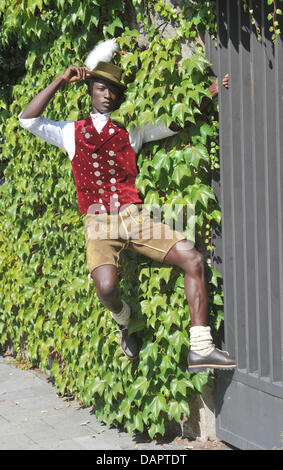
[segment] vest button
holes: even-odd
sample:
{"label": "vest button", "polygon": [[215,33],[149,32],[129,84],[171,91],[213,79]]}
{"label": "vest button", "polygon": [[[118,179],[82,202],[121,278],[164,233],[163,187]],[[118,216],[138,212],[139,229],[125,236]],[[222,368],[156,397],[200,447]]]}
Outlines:
{"label": "vest button", "polygon": [[115,182],[116,184],[116,179],[114,178],[112,178],[111,177],[110,182],[114,184]]}
{"label": "vest button", "polygon": [[92,158],[96,159],[98,155],[96,154],[98,153],[93,153],[92,156]]}
{"label": "vest button", "polygon": [[110,166],[112,166],[116,163],[112,160],[110,160],[109,163]]}
{"label": "vest button", "polygon": [[93,167],[98,168],[99,166],[99,165],[96,161],[94,164],[93,162]]}
{"label": "vest button", "polygon": [[88,133],[86,133],[85,136],[86,139],[89,139],[90,138],[90,134]]}
{"label": "vest button", "polygon": [[104,192],[104,190],[102,188],[97,191],[101,194],[105,193]]}
{"label": "vest button", "polygon": [[118,198],[118,194],[113,194],[113,198],[117,199]]}
{"label": "vest button", "polygon": [[114,191],[112,192],[116,191],[116,187],[115,186],[111,186],[111,191]]}
{"label": "vest button", "polygon": [[112,128],[109,129],[109,134],[112,134],[116,131]]}
{"label": "vest button", "polygon": [[116,173],[116,170],[112,169],[108,171],[110,172],[109,173],[113,175]]}
{"label": "vest button", "polygon": [[100,176],[100,171],[95,171],[95,176]]}
{"label": "vest button", "polygon": [[97,183],[98,185],[102,185],[102,181],[100,180],[98,180]]}
{"label": "vest button", "polygon": [[115,155],[114,151],[110,150],[109,152],[109,156],[114,156]]}

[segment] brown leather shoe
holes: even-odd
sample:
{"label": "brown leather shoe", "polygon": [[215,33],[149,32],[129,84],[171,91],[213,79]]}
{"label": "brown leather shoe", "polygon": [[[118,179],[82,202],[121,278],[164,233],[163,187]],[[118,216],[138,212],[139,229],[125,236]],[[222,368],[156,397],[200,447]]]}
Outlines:
{"label": "brown leather shoe", "polygon": [[202,356],[192,351],[190,351],[187,358],[188,364],[188,369],[190,373],[195,373],[204,371],[209,368],[209,369],[213,369],[230,370],[236,368],[236,363],[234,359],[230,357],[228,352],[220,350],[214,347],[213,351],[209,354],[205,356]]}
{"label": "brown leather shoe", "polygon": [[141,342],[137,335],[134,333],[130,335],[128,334],[128,330],[127,326],[125,326],[119,325],[120,333],[120,344],[122,349],[124,353],[129,359],[133,360],[137,358],[139,354],[139,352],[141,348]]}

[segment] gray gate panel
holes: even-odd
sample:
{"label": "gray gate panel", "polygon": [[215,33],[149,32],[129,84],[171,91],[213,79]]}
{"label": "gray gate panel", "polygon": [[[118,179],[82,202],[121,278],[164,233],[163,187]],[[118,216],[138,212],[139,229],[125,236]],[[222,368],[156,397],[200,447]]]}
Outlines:
{"label": "gray gate panel", "polygon": [[[233,222],[232,215],[232,195],[228,191],[223,198],[223,182],[227,181],[229,185],[231,178],[231,160],[232,156],[231,152],[230,137],[231,128],[229,120],[229,116],[231,116],[230,105],[230,101],[223,94],[228,92],[222,88],[219,96],[221,113],[225,118],[220,120],[221,170],[221,194],[222,216],[222,241],[223,243],[222,252],[224,287],[224,294],[225,310],[234,311],[234,289],[227,291],[226,286],[231,286],[234,282],[232,270],[228,269],[228,266],[233,264],[233,251],[232,238],[227,236]],[[221,10],[222,21],[219,24],[219,37],[221,37],[219,48],[219,53],[221,60],[218,65],[218,71],[219,77],[223,77],[229,71],[228,40],[227,30],[225,26],[225,21],[227,21],[227,12],[225,5]],[[235,334],[233,321],[225,322],[225,332],[226,344],[229,344],[230,351],[234,354],[235,348]]]}
{"label": "gray gate panel", "polygon": [[[283,150],[283,79],[282,81],[283,74],[283,43],[281,40],[275,52],[276,66],[276,93],[278,97],[276,104],[276,110],[275,114],[276,118],[276,134],[277,154],[276,152],[277,170],[276,180],[278,191],[277,197],[278,205],[278,253],[279,275],[279,295],[278,295],[280,307],[277,313],[279,317],[278,335],[280,335],[281,353],[281,372],[281,378],[283,381],[283,319],[280,315],[279,310],[282,314],[283,306],[283,227],[283,218],[282,214],[283,208],[283,192],[282,188],[283,176],[283,161],[282,156]],[[283,20],[280,25],[282,31],[283,25]]]}
{"label": "gray gate panel", "polygon": [[[227,185],[225,189],[225,195],[229,191],[232,201],[232,225],[226,229],[226,234],[230,237],[233,251],[233,262],[231,268],[233,272],[233,283],[234,299],[233,314],[234,332],[237,355],[238,367],[243,368],[246,364],[246,343],[245,339],[246,329],[243,317],[245,310],[245,288],[244,265],[245,264],[243,247],[244,243],[244,232],[245,226],[242,219],[243,211],[243,192],[242,149],[240,136],[241,130],[242,104],[240,98],[242,95],[241,68],[238,60],[239,54],[239,41],[238,14],[237,3],[233,2],[228,10],[228,22],[230,34],[233,39],[230,43],[229,52],[229,71],[232,81],[229,96],[230,100],[229,115],[233,117],[233,122],[228,118],[230,128],[231,180],[229,186]],[[227,345],[230,351],[230,346]]]}
{"label": "gray gate panel", "polygon": [[[255,221],[254,244],[256,264],[256,301],[255,305],[257,317],[254,328],[257,328],[258,346],[257,357],[258,355],[258,371],[261,378],[269,375],[268,329],[268,307],[267,284],[267,247],[266,218],[267,212],[266,197],[265,163],[266,143],[265,139],[266,125],[264,100],[265,96],[265,59],[264,50],[254,34],[251,34],[251,78],[253,90],[252,101],[252,118],[253,168],[255,184],[254,199],[254,215]],[[259,7],[255,9],[257,20],[261,26],[261,12]]]}
{"label": "gray gate panel", "polygon": [[[230,87],[228,91],[221,86],[219,97],[220,119],[220,150],[221,174],[220,183],[214,180],[214,186],[218,192],[222,209],[222,235],[215,243],[216,249],[212,259],[214,265],[222,272],[224,285],[225,348],[237,358],[237,367],[235,374],[217,375],[217,431],[219,437],[242,448],[263,448],[280,447],[283,429],[283,301],[282,215],[283,201],[282,197],[283,101],[283,52],[282,37],[275,46],[270,39],[269,25],[266,20],[270,7],[259,0],[250,0],[249,5],[253,10],[256,21],[262,31],[263,39],[259,41],[250,22],[250,15],[243,11],[241,0],[217,0],[218,26],[218,46],[216,50],[211,43],[207,48],[207,54],[213,65],[215,73],[221,78],[228,72],[230,76]],[[220,258],[223,262],[220,270],[217,262]],[[282,17],[279,17],[281,31],[283,31]]]}
{"label": "gray gate panel", "polygon": [[[278,169],[276,139],[276,103],[277,99],[276,92],[276,75],[269,65],[270,57],[272,57],[272,45],[269,41],[266,45],[265,66],[265,121],[265,162],[267,207],[266,218],[267,252],[267,275],[268,293],[267,297],[268,305],[268,320],[269,342],[270,347],[269,356],[269,374],[272,381],[281,380],[282,376],[282,358],[280,352],[281,337],[280,326],[280,283],[279,257],[278,222],[279,218],[278,207],[278,193],[280,193],[280,189],[277,182],[277,173]],[[275,69],[277,65],[274,60],[272,62]]]}
{"label": "gray gate panel", "polygon": [[[255,188],[253,165],[253,156],[251,136],[252,134],[252,96],[253,91],[251,78],[250,45],[250,35],[245,28],[239,28],[240,32],[239,43],[239,78],[241,85],[239,99],[241,110],[240,118],[241,124],[239,136],[241,143],[241,159],[243,194],[243,210],[242,214],[243,220],[238,222],[243,226],[244,231],[243,236],[243,244],[244,266],[243,275],[245,286],[244,324],[246,325],[246,330],[242,337],[246,342],[246,362],[245,367],[252,372],[257,369],[257,338],[255,326],[256,324],[256,311],[254,307],[254,302],[256,294],[255,269],[256,258],[254,248],[254,234],[255,230],[254,209],[252,202],[254,199],[254,186]],[[239,24],[249,24],[248,14],[243,12],[240,8],[238,18]]]}
{"label": "gray gate panel", "polygon": [[282,420],[283,412],[283,400],[277,397],[251,387],[243,383],[233,380],[232,382],[226,377],[222,377],[222,385],[227,389],[223,398],[223,393],[216,395],[221,398],[221,403],[216,403],[217,408],[222,410],[218,418],[218,429],[226,441],[241,449],[279,449],[283,450],[283,424]]}

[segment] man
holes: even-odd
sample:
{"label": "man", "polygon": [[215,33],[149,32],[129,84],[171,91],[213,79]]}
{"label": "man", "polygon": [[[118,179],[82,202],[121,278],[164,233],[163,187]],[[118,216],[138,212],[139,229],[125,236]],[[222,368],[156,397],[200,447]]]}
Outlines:
{"label": "man", "polygon": [[[131,313],[128,305],[120,298],[117,271],[120,252],[126,248],[130,248],[155,260],[177,266],[184,270],[185,293],[189,304],[191,320],[190,337],[190,351],[188,355],[189,372],[195,372],[209,368],[231,369],[236,366],[235,361],[225,352],[216,349],[212,343],[210,328],[207,324],[207,293],[205,281],[203,257],[181,233],[172,230],[165,224],[150,219],[149,231],[144,236],[138,227],[134,237],[127,228],[130,222],[139,227],[139,222],[142,217],[142,200],[135,188],[135,181],[137,174],[136,155],[144,143],[173,135],[179,129],[173,124],[169,130],[162,124],[154,125],[148,124],[141,129],[137,128],[127,131],[110,120],[111,113],[120,106],[125,87],[121,81],[122,70],[111,63],[102,60],[92,68],[70,66],[32,100],[19,117],[22,126],[44,140],[66,150],[70,158],[76,185],[79,210],[85,214],[85,230],[88,267],[97,289],[97,294],[103,305],[110,310],[112,316],[117,322],[121,331],[121,347],[129,359],[134,359],[139,355],[140,345],[136,334],[128,335],[128,325]],[[86,120],[76,122],[66,121],[54,122],[42,117],[43,111],[57,90],[69,84],[87,80],[92,102],[92,111]],[[105,236],[98,237],[95,228],[98,218],[104,213],[111,221],[115,214],[120,234],[123,230],[123,235],[113,238]],[[209,88],[214,97],[218,92],[218,80]],[[157,224],[161,234],[161,240],[151,236]],[[224,76],[223,85],[228,87],[228,76]]]}

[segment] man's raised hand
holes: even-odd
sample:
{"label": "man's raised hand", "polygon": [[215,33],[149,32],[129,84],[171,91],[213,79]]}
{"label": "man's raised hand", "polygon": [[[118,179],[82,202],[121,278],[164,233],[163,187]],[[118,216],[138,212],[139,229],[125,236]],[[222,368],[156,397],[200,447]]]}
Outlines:
{"label": "man's raised hand", "polygon": [[72,65],[67,68],[63,74],[54,79],[52,83],[34,97],[24,110],[20,116],[24,119],[29,119],[40,116],[43,112],[50,100],[56,92],[59,89],[67,83],[72,83],[84,80],[90,76],[89,70],[85,67],[80,67]]}
{"label": "man's raised hand", "polygon": [[[218,76],[209,88],[210,93],[211,91],[212,98],[214,98],[218,95],[219,91],[218,78]],[[222,81],[222,85],[227,89],[229,88],[229,74],[227,74],[223,77]]]}
{"label": "man's raised hand", "polygon": [[229,88],[229,74],[226,74],[223,79],[222,81],[222,85],[226,88]]}
{"label": "man's raised hand", "polygon": [[90,76],[90,74],[89,70],[85,67],[81,67],[73,65],[70,65],[65,71],[62,75],[63,80],[68,83],[73,83],[79,81],[83,81]]}

